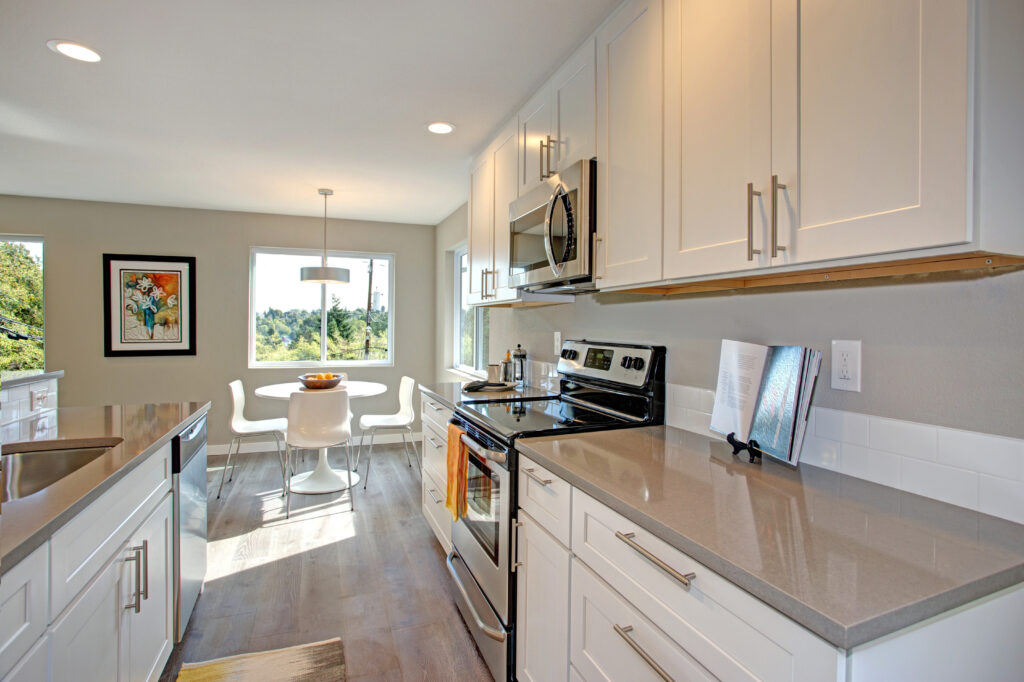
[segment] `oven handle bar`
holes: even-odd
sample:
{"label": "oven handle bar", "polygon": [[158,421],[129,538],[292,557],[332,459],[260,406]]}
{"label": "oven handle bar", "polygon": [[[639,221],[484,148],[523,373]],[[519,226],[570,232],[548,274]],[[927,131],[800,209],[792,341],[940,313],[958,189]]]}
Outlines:
{"label": "oven handle bar", "polygon": [[507,459],[507,454],[502,452],[486,448],[478,443],[465,433],[460,438],[461,442],[482,459],[486,459],[498,463],[505,463]]}
{"label": "oven handle bar", "polygon": [[453,560],[456,555],[454,549],[447,554],[446,563],[449,571],[479,629],[485,634],[492,639],[499,642],[504,642],[507,637],[507,632],[503,627],[495,628],[488,625],[482,620],[475,607],[458,573],[453,564]]}

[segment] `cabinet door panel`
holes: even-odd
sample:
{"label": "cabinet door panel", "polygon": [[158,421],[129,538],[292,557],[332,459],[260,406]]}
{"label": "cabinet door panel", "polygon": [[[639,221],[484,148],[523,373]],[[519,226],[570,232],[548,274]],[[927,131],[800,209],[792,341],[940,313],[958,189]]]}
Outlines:
{"label": "cabinet door panel", "polygon": [[541,151],[541,142],[547,143],[547,137],[552,135],[551,91],[546,87],[536,93],[518,113],[518,139],[519,161],[518,176],[519,180],[518,193],[522,194],[540,185],[543,179],[542,174],[549,171],[546,152]]}
{"label": "cabinet door panel", "polygon": [[517,677],[520,682],[546,682],[566,679],[568,675],[569,615],[569,587],[570,553],[528,515],[520,509],[517,543],[517,560],[523,564],[517,569],[517,625],[516,654]]}
{"label": "cabinet door panel", "polygon": [[172,524],[173,502],[169,495],[130,540],[130,547],[142,546],[145,541],[146,550],[143,559],[144,584],[147,589],[146,597],[142,602],[139,613],[129,612],[129,681],[134,682],[145,682],[158,679],[173,646],[172,589],[171,580]]}
{"label": "cabinet door panel", "polygon": [[551,92],[553,99],[552,105],[554,116],[553,126],[555,130],[553,134],[557,141],[554,150],[555,168],[559,171],[580,160],[595,156],[595,43],[591,38],[572,56],[553,78]]}
{"label": "cabinet door panel", "polygon": [[635,0],[622,6],[599,30],[597,36],[597,77],[598,234],[601,239],[595,258],[601,287],[606,287],[660,280],[661,276],[662,226],[662,120],[662,0]]}
{"label": "cabinet door panel", "polygon": [[[771,85],[770,4],[759,0],[667,0],[666,5],[666,129],[664,277],[669,278],[703,275],[766,266],[768,262],[764,247],[767,225],[766,203],[771,161]],[[762,195],[754,195],[748,216],[747,183]],[[748,228],[751,248],[762,252],[748,256]]]}
{"label": "cabinet door panel", "polygon": [[493,244],[493,276],[488,280],[495,300],[509,300],[516,298],[516,290],[509,288],[510,252],[509,204],[516,199],[518,190],[517,177],[517,142],[514,126],[509,126],[494,152],[493,159],[494,171]]}
{"label": "cabinet door panel", "polygon": [[968,36],[970,25],[969,0],[869,0],[853,3],[831,0],[808,3],[784,0],[772,4],[773,170],[788,188],[779,191],[779,243],[788,248],[773,262],[781,264],[863,255],[966,242],[973,238],[967,202],[969,145],[967,122],[969,117]]}
{"label": "cabinet door panel", "polygon": [[28,653],[18,661],[7,676],[3,678],[3,682],[48,682],[52,679],[50,671],[50,635],[46,634],[38,640]]}
{"label": "cabinet door panel", "polygon": [[493,158],[487,153],[470,175],[468,260],[469,264],[469,303],[480,303],[489,290],[490,283],[484,281],[490,274],[493,252],[492,238],[493,232]]}

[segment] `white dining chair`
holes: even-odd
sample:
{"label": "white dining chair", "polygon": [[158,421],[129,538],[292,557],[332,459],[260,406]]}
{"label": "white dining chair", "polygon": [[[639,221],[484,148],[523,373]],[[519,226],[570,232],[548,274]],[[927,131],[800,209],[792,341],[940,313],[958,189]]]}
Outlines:
{"label": "white dining chair", "polygon": [[[318,449],[345,445],[351,510],[354,509],[354,491],[352,487],[351,436],[351,417],[349,397],[346,390],[326,390],[315,392],[297,392],[290,395],[288,409],[286,446],[287,444],[289,468],[293,449]],[[288,494],[286,502],[286,519],[290,514],[291,489],[289,476]]]}
{"label": "white dining chair", "polygon": [[359,420],[359,426],[361,433],[357,466],[361,458],[362,446],[368,432],[370,436],[370,440],[367,458],[367,468],[364,480],[364,490],[368,480],[372,456],[374,438],[377,432],[383,430],[399,431],[406,454],[408,465],[413,466],[409,451],[409,443],[406,442],[405,433],[409,433],[413,451],[419,460],[419,455],[412,437],[415,414],[413,404],[413,396],[415,385],[415,380],[408,376],[403,376],[400,383],[399,394],[399,410],[396,414],[384,415],[362,415]]}
{"label": "white dining chair", "polygon": [[[237,464],[237,458],[240,454],[241,440],[248,438],[266,439],[271,436],[276,444],[282,471],[282,498],[285,494],[286,479],[284,451],[281,444],[286,441],[287,419],[277,418],[258,420],[250,420],[244,417],[245,394],[242,382],[238,379],[229,383],[232,400],[232,411],[229,426],[233,436],[229,444],[226,463],[222,475],[217,497],[219,500],[229,466],[231,471],[227,481],[233,480],[234,468]],[[236,461],[233,466],[232,462],[233,456]]]}

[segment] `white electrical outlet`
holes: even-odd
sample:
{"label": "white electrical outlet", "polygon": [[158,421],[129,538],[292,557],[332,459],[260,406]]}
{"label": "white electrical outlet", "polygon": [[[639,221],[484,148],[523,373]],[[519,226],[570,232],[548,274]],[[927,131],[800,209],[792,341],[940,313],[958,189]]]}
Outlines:
{"label": "white electrical outlet", "polygon": [[861,392],[861,350],[862,344],[860,340],[833,340],[831,344],[831,385],[832,389]]}
{"label": "white electrical outlet", "polygon": [[554,346],[553,344],[554,352],[555,357],[560,356],[562,344],[561,331],[554,331]]}

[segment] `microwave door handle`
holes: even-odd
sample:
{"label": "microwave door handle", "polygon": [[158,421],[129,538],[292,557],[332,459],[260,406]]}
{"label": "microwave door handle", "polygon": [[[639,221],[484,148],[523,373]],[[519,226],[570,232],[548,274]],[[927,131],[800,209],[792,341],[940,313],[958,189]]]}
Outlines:
{"label": "microwave door handle", "polygon": [[560,185],[550,197],[547,210],[545,215],[544,234],[544,243],[546,255],[550,266],[553,272],[556,276],[560,275],[562,268],[560,263],[556,262],[557,260],[553,252],[552,243],[552,220],[556,204],[560,200],[561,190]]}

